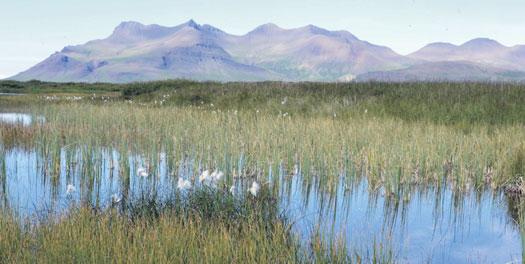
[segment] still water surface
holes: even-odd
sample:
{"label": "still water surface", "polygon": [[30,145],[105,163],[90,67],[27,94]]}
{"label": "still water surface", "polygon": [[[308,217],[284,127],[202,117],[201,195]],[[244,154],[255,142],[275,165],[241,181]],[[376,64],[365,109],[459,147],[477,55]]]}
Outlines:
{"label": "still water surface", "polygon": [[4,123],[15,124],[21,124],[26,126],[30,125],[33,119],[32,115],[21,113],[0,113],[0,122]]}
{"label": "still water surface", "polygon": [[[394,251],[396,261],[411,263],[429,262],[438,263],[521,263],[521,237],[519,228],[508,205],[510,200],[498,191],[478,192],[471,190],[459,195],[446,187],[428,186],[411,188],[409,199],[399,199],[386,196],[382,190],[370,191],[365,177],[348,186],[342,178],[336,192],[324,192],[315,178],[306,180],[300,174],[290,177],[282,168],[264,177],[272,184],[279,183],[280,207],[294,224],[292,229],[306,241],[314,227],[319,226],[325,235],[341,237],[353,248],[365,253],[379,244]],[[63,149],[60,154],[59,172],[53,176],[46,173],[44,160],[39,151],[15,148],[4,151],[1,178],[0,205],[10,208],[25,216],[38,215],[50,210],[57,211],[64,210],[73,203],[81,201],[104,207],[109,205],[113,194],[136,196],[147,190],[166,194],[176,192],[176,180],[178,176],[189,177],[196,174],[189,166],[169,167],[165,155],[161,154],[156,168],[148,178],[137,177],[136,170],[144,160],[138,155],[127,155],[127,168],[122,172],[118,163],[123,158],[117,151],[103,150],[92,166],[94,177],[84,177],[82,157],[75,150]],[[238,190],[247,190],[249,182],[237,181]],[[76,193],[66,194],[67,184],[75,185]]]}

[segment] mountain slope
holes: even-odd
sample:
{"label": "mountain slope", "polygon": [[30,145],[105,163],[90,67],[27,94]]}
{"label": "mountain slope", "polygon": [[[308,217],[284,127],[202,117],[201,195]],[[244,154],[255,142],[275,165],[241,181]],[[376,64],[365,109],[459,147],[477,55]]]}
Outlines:
{"label": "mountain slope", "polygon": [[277,80],[297,80],[330,81],[341,79],[349,80],[358,74],[371,71],[399,69],[412,65],[416,60],[398,55],[390,49],[362,41],[347,31],[330,31],[313,26],[287,30],[271,24],[261,26],[243,36],[231,35],[209,25],[200,25],[191,20],[186,23],[173,27],[165,27],[157,25],[144,25],[137,22],[124,22],[117,26],[108,38],[91,41],[83,45],[69,46],[28,70],[11,78],[18,80],[38,79],[48,81],[124,82],[180,78],[200,80],[238,81]]}
{"label": "mountain slope", "polygon": [[281,79],[279,76],[259,67],[238,63],[222,48],[216,44],[218,39],[223,37],[225,33],[210,26],[202,26],[191,21],[175,27],[164,27],[156,25],[145,25],[135,22],[125,22],[120,24],[108,38],[100,40],[91,41],[83,45],[69,46],[28,70],[17,75],[11,79],[24,80],[36,79],[48,81],[79,81],[94,82],[99,81],[118,82],[142,81],[163,79],[184,78],[199,80],[215,80],[224,81]]}
{"label": "mountain slope", "polygon": [[506,81],[510,81],[521,82],[525,81],[525,72],[509,70],[482,65],[464,61],[443,61],[439,62],[430,62],[411,66],[405,69],[390,71],[382,71],[365,73],[357,76],[356,81],[373,81],[396,82],[419,81],[450,81],[454,82],[471,81],[489,82]]}
{"label": "mountain slope", "polygon": [[279,80],[288,81],[344,81],[372,79],[397,81],[408,80],[440,80],[465,81],[493,80],[512,81],[521,80],[525,67],[525,46],[507,47],[493,40],[480,38],[458,45],[447,43],[432,43],[407,56],[401,56],[387,47],[375,45],[359,39],[348,31],[331,31],[311,25],[292,29],[285,29],[273,24],[261,25],[245,35],[232,35],[209,25],[201,25],[192,20],[177,26],[167,27],[156,25],[144,25],[134,21],[123,22],[115,28],[112,34],[104,39],[90,41],[82,45],[68,46],[28,70],[10,78],[16,80],[27,80],[91,82],[128,82],[184,78],[196,80],[241,81]]}
{"label": "mountain slope", "polygon": [[369,71],[399,69],[412,64],[415,60],[398,55],[389,48],[375,45],[362,41],[347,31],[330,31],[311,25],[294,29],[283,29],[273,24],[267,24],[261,26],[241,37],[228,39],[223,45],[233,56],[246,63],[253,64],[265,68],[294,80],[334,80],[350,75],[355,75]]}
{"label": "mountain slope", "polygon": [[471,61],[469,62],[484,64],[488,66],[503,68],[511,70],[516,70],[525,71],[525,47],[523,46],[507,47],[493,40],[484,38],[477,38],[469,41],[459,46],[448,43],[432,43],[407,56],[414,59],[436,62],[439,61]]}

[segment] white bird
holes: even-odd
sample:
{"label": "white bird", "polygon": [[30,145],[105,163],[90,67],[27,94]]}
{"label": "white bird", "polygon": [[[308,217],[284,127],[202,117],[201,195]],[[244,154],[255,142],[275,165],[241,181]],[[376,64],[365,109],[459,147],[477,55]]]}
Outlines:
{"label": "white bird", "polygon": [[122,197],[115,193],[115,194],[112,195],[111,198],[112,203],[115,204],[119,203],[122,199]]}
{"label": "white bird", "polygon": [[76,190],[76,189],[72,184],[68,184],[66,188],[66,192],[67,194],[71,194],[75,192]]}
{"label": "white bird", "polygon": [[257,196],[257,192],[258,193],[260,189],[260,185],[256,182],[255,181],[251,184],[253,185],[247,190],[254,196]]}
{"label": "white bird", "polygon": [[137,170],[137,175],[140,177],[144,177],[144,178],[149,176],[149,175],[146,169],[141,167],[140,166]]}
{"label": "white bird", "polygon": [[178,181],[177,188],[180,190],[189,190],[192,186],[190,181],[188,180],[184,180],[183,178],[179,178]]}
{"label": "white bird", "polygon": [[206,171],[203,171],[201,175],[199,177],[199,182],[201,182],[201,183],[209,179],[210,175],[209,171],[208,170],[204,170]]}

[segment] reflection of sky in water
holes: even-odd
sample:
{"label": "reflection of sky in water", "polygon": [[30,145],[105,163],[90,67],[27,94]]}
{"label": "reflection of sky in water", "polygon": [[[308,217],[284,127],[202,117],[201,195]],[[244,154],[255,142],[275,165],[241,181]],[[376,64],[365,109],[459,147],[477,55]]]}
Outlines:
{"label": "reflection of sky in water", "polygon": [[45,118],[42,116],[36,116],[36,117],[29,114],[21,113],[0,113],[0,123],[19,124],[23,125],[24,126],[30,126],[34,119],[37,122],[41,123],[45,122]]}
{"label": "reflection of sky in water", "polygon": [[15,124],[18,123],[22,124],[26,126],[31,124],[32,120],[32,119],[31,115],[18,113],[0,113],[0,122],[7,123],[11,123]]}
{"label": "reflection of sky in water", "polygon": [[[300,219],[295,226],[296,231],[311,229],[319,222],[322,230],[337,235],[343,234],[349,246],[364,249],[371,249],[374,243],[384,242],[385,246],[393,248],[397,259],[402,262],[475,263],[498,263],[521,259],[521,239],[519,231],[507,214],[503,196],[498,194],[494,200],[490,193],[484,193],[478,202],[474,193],[469,194],[460,202],[462,207],[455,212],[453,206],[453,193],[446,189],[439,198],[430,189],[428,193],[416,192],[410,201],[390,213],[384,197],[380,195],[375,198],[369,195],[366,182],[362,182],[351,192],[344,193],[341,189],[333,199],[334,206],[322,208],[322,195],[313,190],[309,195],[308,204],[304,204],[304,189],[300,178],[296,178],[291,184],[289,198],[283,203],[285,208],[289,208],[290,219]],[[330,199],[325,194],[324,203]]]}
{"label": "reflection of sky in water", "polygon": [[0,91],[0,96],[21,96],[25,94],[13,93],[1,93]]}
{"label": "reflection of sky in water", "polygon": [[[484,193],[478,197],[474,192],[468,193],[455,202],[454,193],[448,189],[440,190],[428,187],[411,192],[411,199],[406,202],[400,201],[397,205],[381,195],[381,191],[374,195],[369,193],[366,181],[362,181],[346,192],[340,186],[334,196],[321,192],[315,179],[309,183],[298,176],[283,180],[284,173],[280,172],[270,177],[280,180],[281,206],[294,226],[294,230],[306,239],[318,224],[327,235],[342,235],[350,247],[360,252],[370,251],[375,243],[382,243],[385,247],[393,249],[396,259],[401,262],[474,263],[502,263],[521,260],[521,240],[519,231],[508,214],[505,199],[502,194]],[[165,155],[159,155],[158,165],[150,171],[150,177],[142,178],[136,175],[137,169],[146,163],[141,157],[132,155],[123,161],[117,152],[105,150],[96,152],[62,151],[59,175],[43,175],[45,164],[36,152],[13,150],[6,153],[5,162],[7,181],[0,193],[6,192],[7,203],[23,216],[41,213],[43,209],[64,210],[69,204],[80,200],[105,207],[110,203],[111,195],[116,193],[130,197],[137,196],[144,192],[172,193],[178,176],[185,177],[196,174],[192,169],[193,159],[178,163],[173,172],[169,171]],[[85,162],[72,162],[82,160],[82,154],[92,158],[91,173],[82,167]],[[67,184],[73,184],[78,191],[68,196],[66,190]],[[123,172],[111,160],[119,160]],[[246,190],[247,186],[239,186],[239,190]]]}

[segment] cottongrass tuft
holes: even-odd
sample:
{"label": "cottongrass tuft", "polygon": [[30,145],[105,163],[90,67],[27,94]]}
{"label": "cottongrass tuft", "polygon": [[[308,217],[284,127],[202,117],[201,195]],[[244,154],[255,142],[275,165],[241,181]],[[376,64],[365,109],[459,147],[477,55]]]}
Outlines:
{"label": "cottongrass tuft", "polygon": [[199,182],[203,183],[205,181],[209,179],[210,175],[209,170],[204,170],[206,171],[203,171],[199,177]]}
{"label": "cottongrass tuft", "polygon": [[74,193],[75,191],[76,193],[76,189],[72,184],[68,184],[66,188],[66,194],[68,194],[69,195]]}
{"label": "cottongrass tuft", "polygon": [[149,174],[147,170],[145,168],[141,167],[137,169],[137,174],[140,178],[141,177],[145,178],[149,176]]}
{"label": "cottongrass tuft", "polygon": [[177,188],[182,191],[191,189],[192,185],[190,181],[189,180],[185,180],[182,178],[180,178],[178,179]]}
{"label": "cottongrass tuft", "polygon": [[224,174],[223,172],[216,169],[210,174],[209,170],[206,170],[202,172],[202,173],[199,177],[199,182],[209,187],[211,187],[215,188],[219,182],[224,176]]}
{"label": "cottongrass tuft", "polygon": [[117,204],[121,202],[122,198],[121,196],[115,193],[115,195],[114,193],[111,197],[111,200],[112,204]]}
{"label": "cottongrass tuft", "polygon": [[258,192],[259,192],[260,189],[260,185],[255,181],[254,181],[251,186],[248,190],[254,197],[256,197]]}

